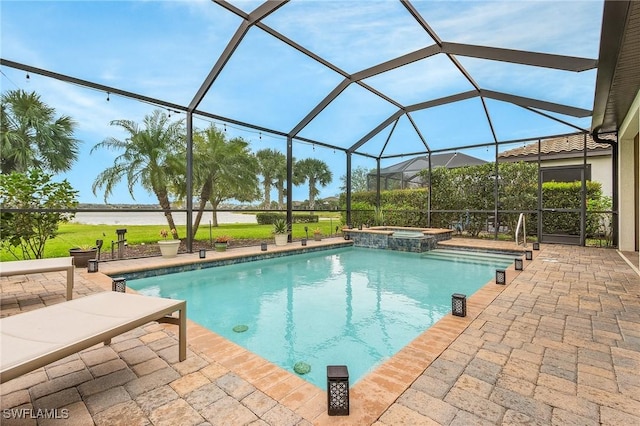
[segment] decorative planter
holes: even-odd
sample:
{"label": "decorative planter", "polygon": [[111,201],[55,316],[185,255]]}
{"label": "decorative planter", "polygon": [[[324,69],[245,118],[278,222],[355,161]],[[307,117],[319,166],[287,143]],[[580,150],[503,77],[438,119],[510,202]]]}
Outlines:
{"label": "decorative planter", "polygon": [[227,243],[219,243],[218,242],[214,243],[215,252],[222,252],[226,251],[227,247]]}
{"label": "decorative planter", "polygon": [[69,253],[74,259],[74,265],[77,267],[82,267],[86,268],[88,265],[88,261],[96,258],[97,248],[93,248],[87,249],[77,248],[73,248],[69,249]]}
{"label": "decorative planter", "polygon": [[176,257],[180,244],[180,240],[162,240],[157,242],[159,246],[162,256],[162,257],[169,258]]}
{"label": "decorative planter", "polygon": [[322,237],[322,235],[320,234],[314,234],[314,240],[317,241],[321,241]]}
{"label": "decorative planter", "polygon": [[288,241],[288,234],[275,234],[275,245],[278,246],[283,246],[287,245]]}

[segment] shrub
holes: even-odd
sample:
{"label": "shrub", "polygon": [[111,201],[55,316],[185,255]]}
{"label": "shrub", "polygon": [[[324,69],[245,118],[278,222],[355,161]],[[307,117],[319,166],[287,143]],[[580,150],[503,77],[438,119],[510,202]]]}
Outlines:
{"label": "shrub", "polygon": [[[270,225],[274,224],[276,220],[281,219],[286,220],[286,214],[281,213],[277,212],[260,212],[256,214],[257,223],[261,225],[269,224]],[[302,213],[303,214],[296,214],[294,213],[292,217],[293,223],[316,223],[320,220],[318,215]]]}
{"label": "shrub", "polygon": [[[76,192],[66,180],[55,182],[51,181],[52,176],[40,170],[36,169],[25,173],[0,174],[0,206],[3,210],[8,208],[65,210],[77,207]],[[74,215],[57,211],[30,211],[15,213],[3,211],[0,220],[0,231],[2,246],[17,259],[43,258],[46,241],[57,236],[59,223],[68,222]]]}

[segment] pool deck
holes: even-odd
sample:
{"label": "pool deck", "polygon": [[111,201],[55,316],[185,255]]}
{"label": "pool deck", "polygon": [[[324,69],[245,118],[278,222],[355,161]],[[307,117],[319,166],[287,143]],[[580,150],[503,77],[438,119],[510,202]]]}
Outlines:
{"label": "pool deck", "polygon": [[[350,388],[350,416],[330,418],[326,413],[326,392],[190,321],[188,327],[188,360],[178,363],[175,327],[151,323],[113,339],[111,346],[96,346],[1,385],[1,409],[59,409],[69,417],[60,424],[133,425],[266,424],[270,425],[323,424],[352,425],[442,424],[446,425],[493,424],[640,424],[640,275],[616,250],[543,244],[532,261],[524,261],[524,271],[507,270],[507,286],[490,282],[468,299],[468,317],[462,318],[448,315]],[[65,273],[54,272],[1,278],[0,317],[65,301]],[[99,274],[76,269],[74,298],[111,288],[111,279],[104,275],[201,261],[196,254],[180,255],[175,259],[151,258],[101,263]],[[443,245],[480,249],[514,250],[514,243],[454,238]],[[260,247],[234,248],[222,253],[209,252],[206,259],[256,255]],[[8,419],[3,416],[2,424],[53,424],[51,419]],[[345,240],[328,238],[319,242],[309,241],[310,246],[337,244]],[[298,242],[281,249],[270,245],[269,250],[301,249]]]}

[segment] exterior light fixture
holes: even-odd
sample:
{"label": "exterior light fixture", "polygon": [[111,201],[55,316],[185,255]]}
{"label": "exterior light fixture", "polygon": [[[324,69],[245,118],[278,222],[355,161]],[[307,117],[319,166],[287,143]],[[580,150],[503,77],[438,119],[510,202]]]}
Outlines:
{"label": "exterior light fixture", "polygon": [[506,271],[503,269],[497,269],[496,272],[496,276],[495,278],[496,284],[505,285],[506,283]]}
{"label": "exterior light fixture", "polygon": [[515,266],[515,270],[520,271],[524,270],[523,269],[523,262],[522,258],[515,258],[514,261]]}
{"label": "exterior light fixture", "polygon": [[267,244],[266,242],[262,242],[261,245],[261,251],[267,251]]}
{"label": "exterior light fixture", "polygon": [[303,246],[307,246],[307,239],[305,238],[304,237],[301,241],[301,245]]}
{"label": "exterior light fixture", "polygon": [[466,315],[466,295],[457,293],[452,294],[452,315],[456,316],[465,317]]}
{"label": "exterior light fixture", "polygon": [[525,252],[525,256],[526,260],[532,260],[533,256],[533,254],[531,250],[526,250]]}
{"label": "exterior light fixture", "polygon": [[117,277],[112,279],[112,291],[125,293],[126,291],[126,279],[123,277]]}
{"label": "exterior light fixture", "polygon": [[349,376],[347,366],[341,365],[334,366],[327,366],[327,386],[328,408],[328,415],[332,416],[349,415]]}
{"label": "exterior light fixture", "polygon": [[533,242],[533,250],[537,250],[536,251],[540,249],[540,245],[539,242]]}
{"label": "exterior light fixture", "polygon": [[199,258],[202,259],[206,258],[206,249],[200,249],[199,252]]}
{"label": "exterior light fixture", "polygon": [[96,259],[89,259],[88,262],[87,267],[88,265],[88,269],[87,269],[89,273],[93,273],[98,272],[98,260]]}

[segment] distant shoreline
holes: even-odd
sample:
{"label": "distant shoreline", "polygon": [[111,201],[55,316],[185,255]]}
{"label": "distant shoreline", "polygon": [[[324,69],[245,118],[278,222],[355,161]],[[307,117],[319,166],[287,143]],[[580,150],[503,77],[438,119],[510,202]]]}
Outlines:
{"label": "distant shoreline", "polygon": [[[95,225],[166,225],[167,223],[165,216],[162,212],[124,212],[114,209],[113,212],[80,212],[76,213],[72,223],[77,223]],[[243,223],[257,223],[255,214],[236,213],[226,212],[217,212],[218,224]],[[186,225],[186,213],[182,212],[173,212],[173,218],[176,225]],[[211,212],[207,212],[202,216],[201,225],[208,224],[213,218]]]}

